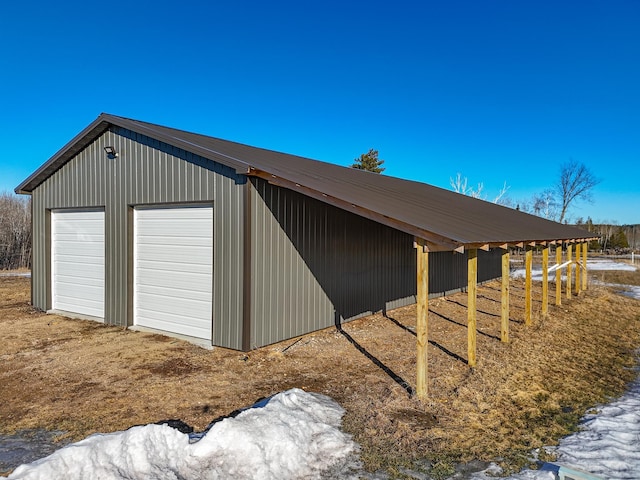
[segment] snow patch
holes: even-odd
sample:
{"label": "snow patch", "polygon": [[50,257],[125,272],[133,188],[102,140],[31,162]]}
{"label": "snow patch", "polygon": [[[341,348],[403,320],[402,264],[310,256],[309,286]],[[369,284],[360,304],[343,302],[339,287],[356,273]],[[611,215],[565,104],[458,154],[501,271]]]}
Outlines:
{"label": "snow patch", "polygon": [[[598,271],[635,271],[636,267],[632,265],[607,259],[587,260],[587,272]],[[524,278],[526,274],[526,271],[523,267],[512,271],[510,275],[514,278]],[[542,269],[532,268],[532,280],[537,281],[542,281]],[[548,273],[548,280],[555,280],[555,272]],[[566,281],[566,276],[563,274],[566,273],[566,269],[563,269],[562,281]]]}
{"label": "snow patch", "polygon": [[632,271],[636,271],[636,267],[630,264],[621,262],[617,262],[612,260],[606,259],[596,259],[592,260],[587,260],[587,269],[592,271],[607,270]]}
{"label": "snow patch", "polygon": [[107,434],[97,434],[63,448],[43,459],[17,468],[8,479],[48,480],[53,478],[78,479],[256,479],[268,479],[321,478],[322,472],[353,461],[353,456],[358,450],[357,444],[339,428],[345,410],[328,396],[294,389],[273,396],[264,407],[247,409],[233,418],[227,418],[213,425],[199,441],[191,443],[188,435],[166,425],[150,425],[134,427],[126,431]]}
{"label": "snow patch", "polygon": [[624,289],[619,292],[620,294],[634,298],[640,300],[640,286],[627,285],[623,285]]}
{"label": "snow patch", "polygon": [[[640,478],[640,377],[630,385],[628,390],[623,396],[609,404],[597,408],[595,413],[585,415],[581,422],[581,431],[561,439],[557,448],[552,449],[557,455],[556,464],[592,474],[611,480],[627,480]],[[506,480],[553,480],[557,478],[554,472],[546,467],[540,470],[524,470],[510,477]],[[472,480],[482,480],[495,479],[495,474],[500,472],[496,464],[492,468],[471,476]]]}

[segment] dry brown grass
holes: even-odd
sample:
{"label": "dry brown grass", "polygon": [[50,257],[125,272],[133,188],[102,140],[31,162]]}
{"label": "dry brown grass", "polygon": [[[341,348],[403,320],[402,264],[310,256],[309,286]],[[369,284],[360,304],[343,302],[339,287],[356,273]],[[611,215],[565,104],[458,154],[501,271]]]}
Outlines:
{"label": "dry brown grass", "polygon": [[593,278],[594,278],[603,283],[613,283],[629,285],[640,285],[640,277],[637,272],[629,271],[601,271],[593,273]]}
{"label": "dry brown grass", "polygon": [[[499,283],[490,283],[478,289],[478,365],[474,370],[466,366],[466,294],[430,301],[429,399],[423,403],[408,395],[405,387],[415,385],[415,307],[409,307],[351,322],[341,332],[329,329],[245,354],[220,348],[209,351],[175,339],[46,314],[29,308],[29,278],[0,277],[0,386],[0,433],[30,428],[68,431],[68,438],[78,439],[92,433],[113,431],[170,418],[179,418],[202,430],[212,419],[253,403],[257,399],[293,387],[329,394],[347,409],[343,425],[363,447],[363,458],[370,468],[389,467],[427,457],[447,471],[453,462],[472,459],[494,460],[501,457],[506,467],[519,468],[531,449],[556,442],[558,438],[572,431],[586,409],[621,393],[634,375],[635,352],[640,344],[640,302],[596,286],[555,308],[552,287],[550,316],[536,319],[530,328],[522,324],[524,295],[522,281],[511,282],[511,343],[505,344],[499,341]],[[539,298],[534,300],[534,309],[540,310]]]}

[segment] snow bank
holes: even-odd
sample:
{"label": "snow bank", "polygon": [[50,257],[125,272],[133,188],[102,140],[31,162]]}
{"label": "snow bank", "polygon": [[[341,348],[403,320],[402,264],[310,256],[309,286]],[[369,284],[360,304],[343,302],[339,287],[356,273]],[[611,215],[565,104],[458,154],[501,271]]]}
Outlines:
{"label": "snow bank", "polygon": [[108,479],[277,479],[320,478],[323,471],[349,461],[358,446],[339,427],[345,410],[328,396],[293,389],[273,396],[263,408],[250,408],[234,418],[228,418],[214,424],[202,439],[190,444],[189,436],[165,425],[146,425],[111,434],[97,434],[63,448],[43,459],[17,468],[8,478],[13,479]]}

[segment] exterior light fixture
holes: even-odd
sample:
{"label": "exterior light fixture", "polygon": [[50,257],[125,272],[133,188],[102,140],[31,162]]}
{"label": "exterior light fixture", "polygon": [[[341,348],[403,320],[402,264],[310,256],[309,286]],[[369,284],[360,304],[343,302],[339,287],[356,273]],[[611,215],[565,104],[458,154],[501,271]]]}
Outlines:
{"label": "exterior light fixture", "polygon": [[118,157],[118,154],[113,146],[106,146],[105,145],[104,150],[107,154],[109,158],[113,158]]}

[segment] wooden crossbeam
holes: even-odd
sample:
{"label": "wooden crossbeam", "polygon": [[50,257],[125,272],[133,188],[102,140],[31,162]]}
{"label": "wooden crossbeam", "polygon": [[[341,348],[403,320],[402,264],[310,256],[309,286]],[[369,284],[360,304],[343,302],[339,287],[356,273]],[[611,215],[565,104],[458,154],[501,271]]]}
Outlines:
{"label": "wooden crossbeam", "polygon": [[572,263],[571,259],[570,261],[567,261],[561,264],[556,264],[548,268],[548,273],[560,271],[567,266]]}

